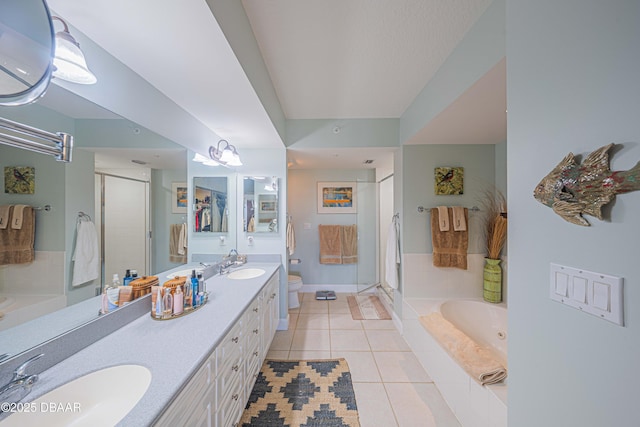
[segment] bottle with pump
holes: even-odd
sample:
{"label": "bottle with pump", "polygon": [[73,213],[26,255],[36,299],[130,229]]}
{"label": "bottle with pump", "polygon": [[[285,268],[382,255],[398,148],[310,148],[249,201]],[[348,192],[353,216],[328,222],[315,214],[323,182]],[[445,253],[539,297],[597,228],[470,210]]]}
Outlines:
{"label": "bottle with pump", "polygon": [[198,279],[196,275],[196,270],[192,270],[191,282],[192,288],[192,304],[194,308],[198,306],[198,301],[197,299],[199,290],[198,287],[199,284]]}
{"label": "bottle with pump", "polygon": [[112,283],[106,287],[106,292],[108,303],[108,310],[110,311],[114,310],[118,308],[119,292],[119,288],[120,284],[119,277],[116,272],[113,276]]}
{"label": "bottle with pump", "polygon": [[127,269],[125,275],[123,279],[123,286],[128,286],[131,281],[133,280],[133,278],[131,274],[131,270]]}
{"label": "bottle with pump", "polygon": [[183,313],[184,307],[184,296],[180,285],[178,285],[176,289],[175,293],[173,297],[173,314],[175,315],[179,315]]}

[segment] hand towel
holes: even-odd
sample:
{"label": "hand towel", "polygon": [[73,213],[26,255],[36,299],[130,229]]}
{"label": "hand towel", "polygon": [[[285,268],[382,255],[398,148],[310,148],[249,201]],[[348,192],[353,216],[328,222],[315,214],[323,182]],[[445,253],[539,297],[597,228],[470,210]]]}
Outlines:
{"label": "hand towel", "polygon": [[438,221],[440,231],[449,231],[450,227],[448,209],[446,206],[438,206],[437,208],[439,215],[439,223]]}
{"label": "hand towel", "polygon": [[186,236],[186,226],[183,224],[171,224],[170,227],[169,254],[169,261],[173,263],[179,263],[183,264],[187,262],[187,258],[186,254],[180,254],[179,249],[181,244],[183,248],[186,247],[186,237],[182,237],[183,242],[181,243],[181,237],[183,234],[183,229]]}
{"label": "hand towel", "polygon": [[341,226],[341,234],[342,260],[342,264],[354,264],[358,263],[358,244],[357,225],[352,225]]}
{"label": "hand towel", "polygon": [[454,231],[466,231],[467,229],[465,214],[465,208],[460,206],[452,207],[453,219],[453,225]]}
{"label": "hand towel", "polygon": [[9,223],[9,217],[10,209],[11,205],[2,205],[4,206],[0,206],[0,229],[6,229]]}
{"label": "hand towel", "polygon": [[249,221],[249,222],[247,226],[247,232],[255,232],[255,218],[256,217],[252,216]]}
{"label": "hand towel", "polygon": [[295,233],[293,225],[291,220],[290,220],[287,225],[286,232],[286,243],[288,250],[289,257],[290,256],[294,254],[296,244],[295,237]]}
{"label": "hand towel", "polygon": [[[29,263],[33,261],[35,257],[34,245],[35,233],[35,212],[32,207],[27,206],[22,209],[22,222],[20,230],[9,226],[5,229],[0,229],[0,265]],[[9,212],[9,222],[13,223],[13,214],[15,207],[11,206]]]}
{"label": "hand towel", "polygon": [[80,220],[77,225],[77,230],[75,247],[72,259],[74,263],[73,267],[72,286],[76,287],[98,278],[100,273],[100,255],[98,245],[98,238],[94,223],[87,220]]}
{"label": "hand towel", "polygon": [[182,223],[180,227],[180,231],[178,241],[178,247],[177,249],[178,255],[184,256],[188,253],[186,252],[187,246],[187,227],[185,223]]}
{"label": "hand towel", "polygon": [[11,222],[11,228],[14,229],[19,230],[22,228],[24,219],[24,211],[27,206],[28,205],[18,204],[20,205],[15,205],[14,208],[12,217]]}
{"label": "hand towel", "polygon": [[320,260],[320,264],[342,264],[342,249],[341,226],[337,225],[319,225]]}
{"label": "hand towel", "polygon": [[504,380],[507,376],[507,370],[494,355],[490,350],[479,345],[455,326],[442,317],[440,313],[435,312],[428,315],[420,317],[420,322],[434,338],[438,341],[451,357],[455,359],[458,363],[471,377],[482,385],[489,384],[494,384]]}
{"label": "hand towel", "polygon": [[[440,230],[439,210],[436,208],[431,209],[431,232],[433,251],[433,265],[437,267],[452,267],[467,270],[468,231],[453,231],[453,229],[444,232]],[[449,222],[453,222],[452,215],[452,210],[447,210],[449,218]],[[468,212],[466,208],[464,210],[465,221],[467,220]]]}
{"label": "hand towel", "polygon": [[388,229],[386,249],[385,260],[385,279],[387,284],[394,289],[398,289],[398,268],[400,261],[399,241],[398,239],[399,235],[396,222],[392,221]]}

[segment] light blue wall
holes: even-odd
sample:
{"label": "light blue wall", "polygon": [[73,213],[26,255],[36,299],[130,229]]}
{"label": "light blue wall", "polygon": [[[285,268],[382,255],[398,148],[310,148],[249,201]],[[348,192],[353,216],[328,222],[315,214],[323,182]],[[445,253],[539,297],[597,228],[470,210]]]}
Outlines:
{"label": "light blue wall", "polygon": [[[358,202],[359,207],[365,211],[358,214],[318,214],[317,209],[317,183],[328,181],[358,181],[375,182],[374,170],[339,170],[316,169],[302,170],[291,169],[288,173],[288,193],[289,197],[288,212],[292,216],[296,235],[296,249],[291,258],[302,259],[302,264],[289,266],[289,271],[301,273],[304,284],[323,284],[334,285],[358,283],[358,269],[376,271],[376,256],[359,256],[359,264],[349,265],[325,265],[319,263],[319,246],[318,225],[346,225],[357,224],[362,239],[359,243],[359,247],[371,247],[375,245],[376,221],[375,199],[371,200],[373,195],[368,191],[363,196],[363,200]],[[305,230],[305,224],[309,224],[309,228]]]}
{"label": "light blue wall", "polygon": [[[588,0],[550,1],[510,0],[507,8],[508,118],[509,281],[511,285],[509,297],[509,425],[520,427],[557,426],[636,426],[640,417],[638,399],[640,340],[640,272],[638,268],[640,192],[618,195],[610,210],[610,217],[604,222],[588,216],[592,227],[582,227],[568,223],[532,197],[534,187],[569,151],[584,156],[611,141],[623,146],[610,157],[612,170],[628,170],[640,159],[640,88],[639,79],[640,2],[636,0]],[[624,277],[625,328],[549,300],[549,266],[551,262]]]}
{"label": "light blue wall", "polygon": [[485,12],[468,32],[438,71],[403,114],[400,121],[400,142],[404,143],[425,126],[503,58],[505,54],[505,16],[506,0],[494,0]]}
{"label": "light blue wall", "polygon": [[161,170],[153,169],[151,179],[152,221],[152,227],[154,231],[152,238],[152,271],[156,272],[165,271],[178,266],[179,264],[170,262],[169,257],[169,246],[170,224],[181,224],[187,222],[187,214],[176,214],[172,213],[172,196],[171,198],[172,184],[175,182],[187,182],[187,174],[186,169],[175,169]]}
{"label": "light blue wall", "polygon": [[[419,213],[417,207],[432,208],[440,205],[472,207],[479,204],[484,191],[493,188],[495,180],[495,145],[468,144],[470,145],[405,145],[402,149],[403,178],[402,195],[404,226],[402,248],[404,253],[432,253],[430,226],[430,215],[427,211]],[[434,168],[443,166],[464,167],[464,195],[435,195],[434,186]],[[485,253],[484,244],[481,233],[480,215],[469,212],[469,246],[468,253]]]}
{"label": "light blue wall", "polygon": [[356,147],[397,147],[400,119],[300,119],[287,121],[287,132],[286,145],[293,149],[307,148]]}

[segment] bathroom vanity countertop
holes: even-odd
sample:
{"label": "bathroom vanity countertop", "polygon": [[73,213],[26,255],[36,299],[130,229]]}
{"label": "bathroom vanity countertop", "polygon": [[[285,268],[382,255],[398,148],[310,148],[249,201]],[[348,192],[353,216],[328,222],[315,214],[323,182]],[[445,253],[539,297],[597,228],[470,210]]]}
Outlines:
{"label": "bathroom vanity countertop", "polygon": [[[217,275],[206,280],[209,302],[196,312],[176,319],[161,321],[153,320],[150,315],[144,315],[122,328],[98,341],[40,374],[40,378],[25,401],[31,401],[59,386],[93,371],[124,364],[135,364],[147,367],[152,373],[151,384],[141,400],[118,425],[135,427],[151,425],[161,414],[214,349],[274,273],[278,274],[280,264],[250,262],[233,270],[245,268],[262,268],[266,273],[254,279],[236,280]],[[163,273],[159,277],[186,268],[183,266]]]}

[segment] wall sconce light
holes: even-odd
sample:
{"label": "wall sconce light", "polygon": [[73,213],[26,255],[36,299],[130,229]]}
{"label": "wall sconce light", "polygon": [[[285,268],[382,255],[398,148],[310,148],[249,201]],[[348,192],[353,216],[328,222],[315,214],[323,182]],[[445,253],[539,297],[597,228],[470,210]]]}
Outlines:
{"label": "wall sconce light", "polygon": [[268,191],[270,191],[277,192],[278,188],[278,178],[274,176],[273,177],[269,179],[269,178],[266,179],[266,183],[264,189]]}
{"label": "wall sconce light", "polygon": [[64,27],[63,31],[60,31],[55,34],[55,56],[53,62],[54,67],[53,76],[73,83],[84,84],[93,84],[97,82],[95,75],[88,69],[84,55],[79,46],[79,44],[71,34],[65,21],[56,16],[52,16],[52,20],[58,20],[62,23]]}
{"label": "wall sconce light", "polygon": [[242,164],[238,153],[236,147],[230,144],[225,140],[220,140],[217,145],[217,147],[211,146],[209,149],[209,155],[212,160],[220,164],[227,166],[241,166]]}

